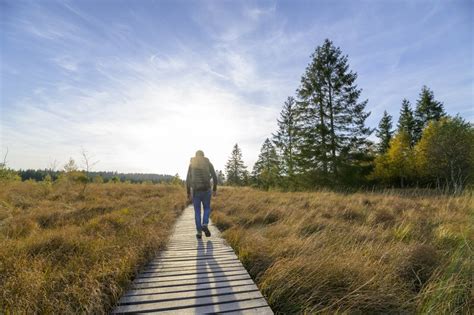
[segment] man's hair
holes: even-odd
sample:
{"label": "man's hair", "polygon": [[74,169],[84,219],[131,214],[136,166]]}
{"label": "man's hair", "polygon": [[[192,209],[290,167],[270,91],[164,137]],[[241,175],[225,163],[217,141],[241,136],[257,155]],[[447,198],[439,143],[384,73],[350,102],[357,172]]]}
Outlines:
{"label": "man's hair", "polygon": [[195,156],[198,157],[199,156],[204,157],[204,152],[202,150],[198,150],[197,152],[196,150]]}

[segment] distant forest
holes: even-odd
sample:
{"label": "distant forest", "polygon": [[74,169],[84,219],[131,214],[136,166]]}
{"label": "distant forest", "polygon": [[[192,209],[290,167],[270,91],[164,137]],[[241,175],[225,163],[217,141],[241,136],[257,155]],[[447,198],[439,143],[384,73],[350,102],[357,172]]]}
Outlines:
{"label": "distant forest", "polygon": [[[87,173],[91,181],[118,182],[124,182],[129,181],[132,183],[137,183],[148,182],[157,183],[172,182],[175,178],[175,176],[159,174],[126,173],[121,173],[110,171],[91,171]],[[64,171],[38,170],[29,169],[27,170],[20,170],[16,172],[23,181],[31,179],[38,181],[43,181],[48,175],[52,181],[57,180]]]}

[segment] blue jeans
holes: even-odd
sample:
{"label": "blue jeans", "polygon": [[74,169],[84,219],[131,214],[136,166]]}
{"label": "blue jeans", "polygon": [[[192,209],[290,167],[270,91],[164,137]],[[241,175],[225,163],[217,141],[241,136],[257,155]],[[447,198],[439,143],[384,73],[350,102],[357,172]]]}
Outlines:
{"label": "blue jeans", "polygon": [[[211,208],[210,209],[211,197],[211,190],[207,191],[197,191],[193,192],[193,204],[195,212],[195,222],[197,231],[202,231],[202,225],[208,225]],[[204,213],[201,225],[201,202],[204,208]]]}

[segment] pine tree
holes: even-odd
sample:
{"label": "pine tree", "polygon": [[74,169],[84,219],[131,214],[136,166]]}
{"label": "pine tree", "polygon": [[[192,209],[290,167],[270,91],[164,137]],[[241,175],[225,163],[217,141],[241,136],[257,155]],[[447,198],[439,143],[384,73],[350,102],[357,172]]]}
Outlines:
{"label": "pine tree", "polygon": [[365,121],[370,113],[365,112],[366,101],[359,102],[361,91],[355,83],[358,74],[349,70],[348,57],[342,55],[341,49],[334,46],[330,40],[326,39],[322,46],[318,47],[312,56],[312,60],[301,80],[301,86],[297,93],[302,101],[298,107],[299,122],[298,131],[301,136],[299,162],[304,169],[311,171],[318,170],[325,174],[329,173],[336,174],[338,166],[356,157],[358,153],[365,150],[368,144],[367,138],[372,132],[370,128],[365,127]]}
{"label": "pine tree", "polygon": [[277,153],[271,141],[267,138],[263,144],[261,148],[260,154],[255,164],[253,169],[252,176],[256,182],[257,186],[267,189],[270,187],[277,185],[279,174],[279,161]]}
{"label": "pine tree", "polygon": [[417,101],[415,112],[414,114],[415,118],[415,124],[414,141],[417,142],[421,137],[423,129],[427,126],[428,122],[433,120],[437,121],[446,115],[443,107],[443,103],[439,102],[434,99],[434,93],[427,86],[423,86]]}
{"label": "pine tree", "polygon": [[400,116],[398,122],[397,128],[397,132],[405,132],[410,140],[410,144],[412,145],[414,144],[415,136],[415,122],[412,109],[410,103],[407,99],[403,99],[402,102],[402,107],[400,112]]}
{"label": "pine tree", "polygon": [[237,144],[235,144],[232,151],[231,156],[227,162],[226,166],[226,170],[227,184],[230,185],[234,185],[241,186],[245,184],[247,175],[246,174],[247,171],[242,159],[242,154],[241,150]]}
{"label": "pine tree", "polygon": [[378,147],[378,149],[379,153],[383,154],[387,151],[389,147],[390,141],[393,135],[392,126],[392,116],[390,116],[385,110],[382,118],[383,119],[381,119],[376,132],[376,135],[380,140]]}
{"label": "pine tree", "polygon": [[280,168],[283,173],[291,179],[294,175],[295,171],[295,158],[297,146],[296,142],[297,140],[297,129],[296,102],[293,97],[288,97],[280,114],[280,118],[277,120],[278,126],[277,132],[273,136],[273,141],[281,156],[281,166]]}

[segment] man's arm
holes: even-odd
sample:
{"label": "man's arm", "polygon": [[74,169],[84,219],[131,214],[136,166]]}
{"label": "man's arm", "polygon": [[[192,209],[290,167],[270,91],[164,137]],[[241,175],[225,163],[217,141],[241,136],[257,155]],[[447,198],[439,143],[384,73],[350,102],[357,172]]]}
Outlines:
{"label": "man's arm", "polygon": [[187,174],[186,179],[186,186],[188,198],[190,196],[191,180],[191,165],[189,165]]}
{"label": "man's arm", "polygon": [[213,181],[213,191],[216,192],[217,188],[217,176],[213,166],[211,162],[210,165],[210,171]]}

